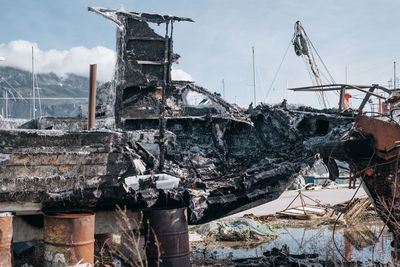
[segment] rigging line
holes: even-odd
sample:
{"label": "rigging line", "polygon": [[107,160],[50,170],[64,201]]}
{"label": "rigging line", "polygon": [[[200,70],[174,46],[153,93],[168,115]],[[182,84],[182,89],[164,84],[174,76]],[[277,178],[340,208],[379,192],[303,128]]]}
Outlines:
{"label": "rigging line", "polygon": [[333,83],[336,83],[333,77],[329,71],[327,67],[324,62],[320,56],[318,52],[315,48],[313,44],[306,34],[307,37],[313,49],[317,55],[323,66],[331,79],[332,84]]}
{"label": "rigging line", "polygon": [[[356,195],[364,182],[364,180],[366,173],[366,169],[368,169],[370,167],[371,163],[372,160],[375,155],[376,152],[374,148],[374,151],[371,157],[368,162],[367,167],[368,168],[365,168],[363,175],[360,180],[360,183],[352,197],[349,202],[348,206],[349,208],[352,204],[354,200]],[[344,213],[344,210],[342,210],[338,215],[335,221],[332,233],[332,240],[336,249],[342,258],[346,260],[346,262],[349,262],[349,260],[342,254],[337,245],[335,241],[335,237],[336,227],[338,222],[340,218]],[[350,174],[349,179],[351,175],[352,174]],[[353,177],[355,176],[354,174]]]}
{"label": "rigging line", "polygon": [[[392,216],[394,220],[397,220],[393,217],[392,212],[395,200],[395,198],[397,194],[397,187],[398,171],[399,167],[400,149],[397,156],[396,165],[396,171],[394,185],[395,190],[393,194],[393,198],[392,199],[390,208],[389,213],[387,216],[387,219],[384,225],[379,234],[378,239],[379,241],[379,239],[383,233],[383,231],[385,227],[389,223],[389,219],[390,220]],[[396,223],[398,224],[397,221]]]}
{"label": "rigging line", "polygon": [[[303,61],[306,67],[306,69],[310,77],[310,79],[313,85],[319,85],[315,79],[315,78],[312,73],[312,72],[308,63],[308,60],[304,57],[302,56]],[[315,94],[317,98],[318,103],[321,107],[323,106],[321,97],[318,92],[315,92]]]}
{"label": "rigging line", "polygon": [[[11,91],[9,87],[3,87],[4,91],[10,94],[13,100],[15,100],[16,99],[15,94]],[[3,97],[1,98],[4,98],[4,94]]]}
{"label": "rigging line", "polygon": [[1,76],[1,80],[5,82],[9,87],[15,91],[18,96],[19,97],[23,98],[23,96],[10,84],[7,80],[2,77]]}
{"label": "rigging line", "polygon": [[[272,81],[269,89],[267,93],[264,98],[264,103],[269,94],[278,75],[282,65],[285,59],[289,49],[292,43],[292,41],[290,41],[288,46],[281,61],[279,66]],[[293,39],[295,36],[291,39],[293,40]]]}
{"label": "rigging line", "polygon": [[36,73],[34,74],[35,78],[35,88],[37,92],[38,97],[39,113],[40,117],[42,117],[42,112],[41,101],[40,92],[41,88],[39,88],[38,83],[37,75]]}
{"label": "rigging line", "polygon": [[258,74],[258,78],[263,92],[265,91],[265,88],[263,80],[259,70],[260,69],[256,67],[256,74]]}
{"label": "rigging line", "polygon": [[324,62],[320,56],[318,52],[313,44],[311,40],[308,36],[303,27],[300,24],[300,26],[302,29],[304,33],[307,38],[307,42],[309,42],[312,48],[315,52],[317,55],[319,59],[323,65],[325,69],[329,75],[331,79],[332,83],[336,83],[331,74],[326,66]]}

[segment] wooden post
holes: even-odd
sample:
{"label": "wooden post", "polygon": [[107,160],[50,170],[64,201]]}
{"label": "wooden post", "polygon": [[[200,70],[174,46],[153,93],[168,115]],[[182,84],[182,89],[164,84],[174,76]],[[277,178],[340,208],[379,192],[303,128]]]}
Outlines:
{"label": "wooden post", "polygon": [[340,94],[339,107],[339,111],[340,113],[343,109],[344,98],[345,92],[346,87],[344,86],[342,86],[341,89]]}
{"label": "wooden post", "polygon": [[96,84],[97,68],[97,64],[91,64],[90,67],[90,74],[89,83],[90,81],[89,88],[89,93],[88,114],[88,123],[87,130],[94,128],[95,124],[95,118],[96,98]]}

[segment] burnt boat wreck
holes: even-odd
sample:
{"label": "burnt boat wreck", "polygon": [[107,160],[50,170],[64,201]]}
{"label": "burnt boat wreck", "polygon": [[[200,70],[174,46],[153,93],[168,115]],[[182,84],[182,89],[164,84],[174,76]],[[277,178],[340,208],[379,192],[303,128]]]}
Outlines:
{"label": "burnt boat wreck", "polygon": [[[177,22],[193,22],[188,18],[131,12],[101,8],[88,9],[114,22],[117,26],[117,61],[114,80],[101,86],[97,91],[96,125],[94,129],[86,130],[86,120],[79,118],[41,118],[20,124],[6,120],[2,121],[0,152],[0,211],[14,211],[17,215],[46,214],[77,212],[112,211],[116,205],[125,206],[134,211],[151,208],[173,208],[188,207],[188,223],[195,224],[205,222],[276,199],[294,180],[298,175],[315,164],[320,144],[335,140],[351,127],[354,120],[351,112],[338,114],[336,110],[317,110],[305,107],[289,108],[284,104],[275,106],[261,105],[246,110],[227,102],[217,95],[191,81],[173,81],[171,75],[171,66],[179,57],[173,50],[173,24]],[[162,24],[166,27],[165,37],[155,33],[148,23]]]}

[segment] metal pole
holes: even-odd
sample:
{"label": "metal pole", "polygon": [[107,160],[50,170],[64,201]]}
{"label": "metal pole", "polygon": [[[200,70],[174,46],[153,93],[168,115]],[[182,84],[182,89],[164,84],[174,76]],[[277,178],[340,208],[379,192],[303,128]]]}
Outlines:
{"label": "metal pole", "polygon": [[87,129],[89,130],[95,127],[95,117],[96,97],[96,82],[97,68],[97,64],[91,64],[90,67],[90,75],[89,94],[88,114],[88,124]]}
{"label": "metal pole", "polygon": [[34,48],[32,45],[32,119],[35,119],[35,94],[34,77]]}
{"label": "metal pole", "polygon": [[396,90],[396,61],[394,61],[394,78],[393,82],[394,88],[392,89]]}
{"label": "metal pole", "polygon": [[5,91],[5,118],[8,118],[8,93],[9,92]]}
{"label": "metal pole", "polygon": [[252,48],[253,64],[253,82],[254,98],[254,107],[258,106],[257,105],[256,100],[256,88],[255,73],[255,62],[254,49],[254,45]]}
{"label": "metal pole", "polygon": [[222,80],[223,94],[223,99],[227,100],[226,99],[225,88],[225,83],[223,78]]}

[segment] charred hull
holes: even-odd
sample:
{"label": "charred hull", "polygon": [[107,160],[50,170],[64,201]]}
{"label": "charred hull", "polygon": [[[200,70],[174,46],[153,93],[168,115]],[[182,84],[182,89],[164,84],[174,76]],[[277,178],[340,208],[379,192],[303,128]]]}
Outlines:
{"label": "charred hull", "polygon": [[[113,210],[116,204],[136,210],[153,207],[188,207],[190,223],[199,223],[222,217],[228,214],[276,199],[291,183],[298,173],[314,164],[318,144],[325,140],[332,140],[342,132],[338,128],[345,120],[350,124],[352,119],[329,114],[264,106],[251,111],[251,123],[216,116],[167,119],[167,141],[165,173],[179,180],[178,185],[170,188],[160,187],[161,175],[157,174],[158,148],[157,138],[158,132],[150,120],[137,121],[136,125],[141,130],[76,132],[37,130],[1,130],[0,135],[3,141],[0,146],[1,163],[0,161],[2,186],[0,190],[0,201],[5,208],[9,202],[30,202],[40,204],[42,210],[47,213],[107,210]],[[330,126],[322,133],[317,126],[322,119]],[[131,184],[129,177],[139,177],[137,184]]]}

